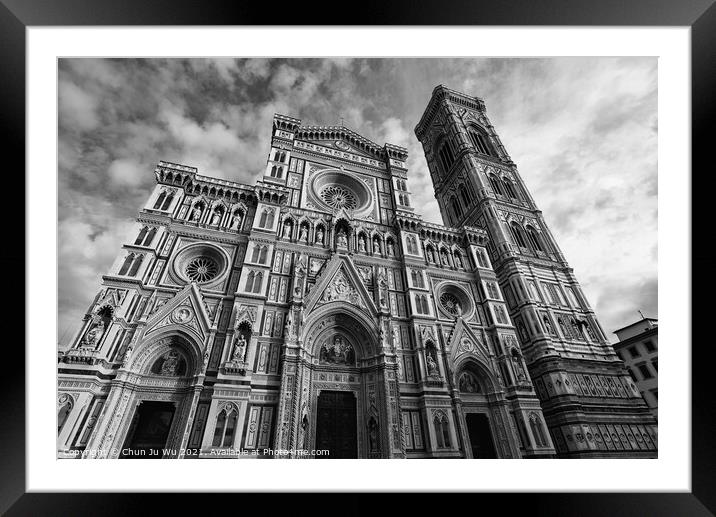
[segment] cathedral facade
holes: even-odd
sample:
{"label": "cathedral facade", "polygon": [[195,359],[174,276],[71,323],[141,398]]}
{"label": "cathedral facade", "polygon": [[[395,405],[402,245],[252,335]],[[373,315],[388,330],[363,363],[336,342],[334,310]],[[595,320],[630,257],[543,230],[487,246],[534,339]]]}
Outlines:
{"label": "cathedral facade", "polygon": [[271,147],[262,179],[253,186],[204,176],[194,167],[160,161],[155,170],[156,186],[136,220],[136,238],[124,244],[68,349],[58,352],[58,457],[76,458],[192,457],[401,458],[656,457],[657,424],[611,346],[529,192],[486,115],[483,100],[437,86],[415,131],[424,148],[445,226],[427,222],[414,210],[406,168],[407,150],[387,143],[381,146],[342,126],[308,126],[289,116],[275,115],[271,131]]}

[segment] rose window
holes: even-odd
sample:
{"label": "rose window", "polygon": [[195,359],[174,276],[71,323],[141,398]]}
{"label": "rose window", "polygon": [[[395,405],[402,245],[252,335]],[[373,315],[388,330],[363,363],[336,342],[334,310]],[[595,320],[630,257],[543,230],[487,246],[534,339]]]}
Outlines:
{"label": "rose window", "polygon": [[204,256],[196,257],[188,263],[185,269],[185,274],[190,280],[198,282],[205,282],[210,280],[217,276],[219,268],[216,262],[211,258]]}
{"label": "rose window", "polygon": [[439,299],[442,306],[447,312],[453,315],[458,315],[463,310],[457,297],[447,291],[441,294]]}
{"label": "rose window", "polygon": [[329,185],[321,191],[320,196],[325,203],[333,208],[342,209],[340,208],[351,209],[355,209],[357,205],[357,201],[355,195],[347,189],[341,186],[335,185]]}

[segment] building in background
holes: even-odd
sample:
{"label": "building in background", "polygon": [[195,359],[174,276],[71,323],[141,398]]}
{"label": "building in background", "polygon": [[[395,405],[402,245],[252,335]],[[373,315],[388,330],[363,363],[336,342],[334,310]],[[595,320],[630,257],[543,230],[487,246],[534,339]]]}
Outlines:
{"label": "building in background", "polygon": [[484,101],[438,86],[415,131],[423,145],[446,226],[424,222],[412,205],[404,147],[377,144],[343,126],[308,126],[289,116],[274,116],[266,169],[254,186],[199,175],[197,168],[160,161],[154,172],[157,184],[137,218],[134,237],[123,246],[68,349],[58,353],[58,454],[62,457],[145,457],[155,450],[165,457],[238,457],[247,452],[274,457],[280,449],[293,458],[314,450],[329,450],[331,458],[656,457],[657,424],[609,343],[546,224],[485,113]]}
{"label": "building in background", "polygon": [[654,416],[658,418],[658,320],[653,318],[644,318],[636,322],[615,331],[619,341],[613,345],[615,351],[625,364],[626,368],[647,404],[651,409]]}

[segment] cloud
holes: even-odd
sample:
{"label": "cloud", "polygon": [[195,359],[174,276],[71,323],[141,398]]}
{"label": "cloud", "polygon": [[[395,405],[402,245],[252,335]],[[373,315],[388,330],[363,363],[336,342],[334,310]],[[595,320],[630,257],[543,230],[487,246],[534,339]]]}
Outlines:
{"label": "cloud", "polygon": [[97,127],[99,123],[99,118],[96,112],[97,104],[97,99],[83,90],[72,82],[60,80],[59,87],[59,120],[63,128],[72,128],[81,131],[86,131],[91,130]]}
{"label": "cloud", "polygon": [[140,185],[146,177],[146,170],[143,169],[137,161],[130,159],[116,159],[109,165],[108,173],[113,182],[120,186],[132,186],[132,187]]}

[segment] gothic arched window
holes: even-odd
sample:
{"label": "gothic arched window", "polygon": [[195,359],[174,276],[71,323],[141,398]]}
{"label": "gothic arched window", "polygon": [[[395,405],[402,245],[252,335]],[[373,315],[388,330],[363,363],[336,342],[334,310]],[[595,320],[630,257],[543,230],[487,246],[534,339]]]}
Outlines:
{"label": "gothic arched window", "polygon": [[523,248],[528,248],[525,238],[523,229],[516,223],[514,222],[510,224],[510,229],[514,240],[517,245]]}
{"label": "gothic arched window", "polygon": [[260,248],[258,245],[254,245],[253,251],[252,253],[251,262],[257,263],[259,260]]}
{"label": "gothic arched window", "polygon": [[453,151],[448,141],[444,141],[439,148],[438,153],[439,160],[442,167],[444,173],[447,173],[451,168],[455,160]]}
{"label": "gothic arched window", "polygon": [[252,292],[254,283],[255,273],[252,271],[247,274],[245,287],[244,290],[246,292]]}
{"label": "gothic arched window", "polygon": [[217,447],[228,447],[232,446],[236,429],[237,417],[238,412],[233,404],[227,404],[220,412],[217,419],[212,446]]}
{"label": "gothic arched window", "polygon": [[137,256],[136,256],[131,268],[130,269],[128,273],[128,276],[135,276],[137,273],[142,263],[144,257],[143,255],[139,255]]}
{"label": "gothic arched window", "polygon": [[155,236],[157,232],[157,228],[156,227],[151,229],[151,230],[146,237],[143,244],[145,246],[150,246],[152,243]]}
{"label": "gothic arched window", "polygon": [[527,237],[533,249],[537,251],[544,251],[537,233],[533,227],[528,225],[526,228]]}
{"label": "gothic arched window", "polygon": [[262,212],[259,223],[260,228],[269,228],[273,226],[274,217],[274,213],[272,209],[265,208]]}
{"label": "gothic arched window", "polygon": [[430,313],[427,296],[423,295],[421,298],[421,309],[423,314],[430,314]]}
{"label": "gothic arched window", "polygon": [[266,263],[267,257],[268,246],[262,246],[261,249],[259,258],[259,262],[262,263]]}
{"label": "gothic arched window", "polygon": [[504,195],[504,193],[503,188],[499,179],[493,174],[489,174],[488,179],[495,194],[500,195]]}
{"label": "gothic arched window", "polygon": [[512,182],[508,179],[503,179],[502,182],[504,186],[505,191],[509,197],[514,199],[518,199],[518,197],[513,186]]}
{"label": "gothic arched window", "polygon": [[259,293],[261,289],[262,279],[263,276],[261,272],[260,272],[255,275],[253,287],[253,293]]}
{"label": "gothic arched window", "polygon": [[438,448],[449,448],[451,444],[448,419],[443,413],[437,413],[434,418],[434,423],[437,442]]}
{"label": "gothic arched window", "polygon": [[418,249],[416,237],[413,235],[408,235],[406,238],[406,245],[408,253],[414,254],[418,254]]}
{"label": "gothic arched window", "polygon": [[491,149],[488,143],[489,139],[484,136],[480,131],[473,127],[469,132],[470,138],[475,148],[479,153],[490,156],[492,155]]}
{"label": "gothic arched window", "polygon": [[125,259],[120,269],[118,274],[121,275],[125,275],[129,269],[131,265],[134,260],[134,254],[130,253]]}
{"label": "gothic arched window", "polygon": [[148,227],[143,227],[134,243],[136,245],[141,245],[143,242],[147,233],[148,233]]}
{"label": "gothic arched window", "polygon": [[161,208],[161,210],[167,210],[171,204],[173,200],[174,195],[173,194],[169,194],[166,198]]}
{"label": "gothic arched window", "polygon": [[166,196],[166,194],[163,190],[155,202],[153,209],[159,209],[162,205]]}

